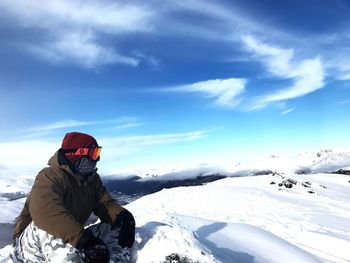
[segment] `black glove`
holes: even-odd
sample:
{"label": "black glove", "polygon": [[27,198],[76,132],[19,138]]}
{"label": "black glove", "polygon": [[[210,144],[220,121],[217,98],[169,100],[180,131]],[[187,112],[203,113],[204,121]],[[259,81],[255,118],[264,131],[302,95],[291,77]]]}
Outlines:
{"label": "black glove", "polygon": [[127,210],[123,210],[118,214],[116,219],[114,223],[113,222],[112,230],[116,227],[120,229],[119,231],[118,244],[122,247],[126,247],[130,248],[132,247],[135,240],[135,220],[132,214]]}
{"label": "black glove", "polygon": [[108,263],[109,261],[109,252],[106,245],[105,244],[100,238],[94,237],[91,230],[89,229],[85,229],[83,235],[76,246],[76,248],[81,250],[85,257],[86,262],[103,263]]}

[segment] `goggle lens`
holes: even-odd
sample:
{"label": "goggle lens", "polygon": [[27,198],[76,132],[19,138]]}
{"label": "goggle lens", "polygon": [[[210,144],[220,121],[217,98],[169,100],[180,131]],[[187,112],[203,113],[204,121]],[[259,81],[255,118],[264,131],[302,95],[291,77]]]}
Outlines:
{"label": "goggle lens", "polygon": [[89,154],[89,155],[93,160],[97,160],[100,156],[102,147],[101,149],[101,147],[98,147],[90,149]]}
{"label": "goggle lens", "polygon": [[78,148],[74,154],[75,155],[80,155],[84,156],[88,155],[90,156],[92,160],[96,161],[100,156],[102,147],[97,147],[93,148]]}

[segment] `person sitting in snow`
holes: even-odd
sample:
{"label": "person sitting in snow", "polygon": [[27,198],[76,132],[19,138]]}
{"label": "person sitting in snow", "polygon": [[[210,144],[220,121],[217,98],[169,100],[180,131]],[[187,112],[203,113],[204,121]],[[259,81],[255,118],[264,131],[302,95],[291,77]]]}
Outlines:
{"label": "person sitting in snow", "polygon": [[[14,248],[11,257],[14,262],[130,262],[130,251],[135,239],[135,221],[133,215],[114,200],[105,188],[97,172],[96,164],[100,159],[101,148],[91,135],[75,132],[65,134],[61,147],[48,162],[49,166],[38,173],[31,191],[20,214],[13,234]],[[92,212],[102,221],[85,229],[85,224]]]}

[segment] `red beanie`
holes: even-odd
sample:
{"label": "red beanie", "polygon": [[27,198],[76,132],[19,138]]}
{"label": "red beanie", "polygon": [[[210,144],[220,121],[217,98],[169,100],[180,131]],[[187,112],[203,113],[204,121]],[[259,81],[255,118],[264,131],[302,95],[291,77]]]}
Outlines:
{"label": "red beanie", "polygon": [[[76,132],[71,132],[66,134],[62,142],[61,149],[65,150],[83,148],[88,148],[99,147],[95,138],[87,134]],[[65,156],[72,162],[73,162],[81,157],[77,156]]]}

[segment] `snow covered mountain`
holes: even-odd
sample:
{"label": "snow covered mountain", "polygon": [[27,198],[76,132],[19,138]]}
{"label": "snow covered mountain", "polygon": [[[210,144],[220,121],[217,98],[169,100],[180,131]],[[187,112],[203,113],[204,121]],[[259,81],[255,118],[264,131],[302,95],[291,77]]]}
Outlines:
{"label": "snow covered mountain", "polygon": [[[350,152],[346,151],[323,150],[317,153],[305,153],[291,159],[274,156],[255,162],[222,166],[203,165],[182,170],[178,168],[164,174],[153,170],[153,174],[146,171],[142,174],[128,173],[123,174],[142,176],[146,180],[182,180],[218,173],[229,177],[201,186],[179,187],[167,189],[143,197],[125,206],[135,215],[137,225],[136,242],[133,248],[133,262],[169,262],[173,259],[179,258],[181,262],[341,262],[350,262],[350,176],[346,174],[350,165]],[[12,179],[0,179],[0,237],[4,235],[6,224],[11,224],[21,209],[34,178],[19,177]],[[0,250],[0,262],[9,262],[7,256],[11,247],[4,240]],[[108,178],[117,178],[119,175],[112,175]]]}
{"label": "snow covered mountain", "polygon": [[[137,243],[134,249],[137,256],[137,262],[160,262],[168,254],[176,252],[199,262],[349,262],[350,258],[350,189],[349,176],[334,174],[294,175],[290,177],[299,183],[291,188],[277,186],[283,179],[275,175],[266,175],[254,177],[249,177],[228,178],[201,186],[166,189],[154,194],[142,198],[128,205],[129,209],[135,214],[139,226],[138,230]],[[303,186],[300,182],[309,182],[311,188]]]}

